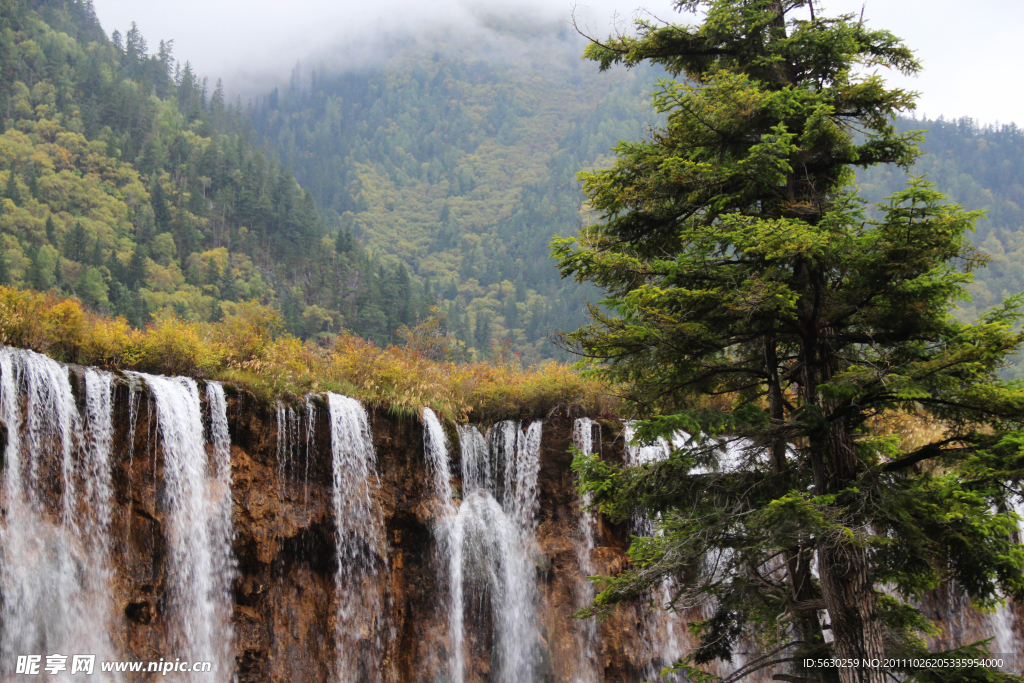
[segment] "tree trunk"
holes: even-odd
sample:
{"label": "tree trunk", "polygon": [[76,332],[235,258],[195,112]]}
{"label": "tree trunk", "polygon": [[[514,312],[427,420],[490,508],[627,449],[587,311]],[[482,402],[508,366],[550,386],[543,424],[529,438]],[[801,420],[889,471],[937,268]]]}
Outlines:
{"label": "tree trunk", "polygon": [[[842,683],[885,683],[885,675],[883,666],[870,667],[864,664],[864,660],[884,660],[885,654],[881,621],[878,616],[876,593],[871,579],[867,549],[843,538],[820,540],[818,550],[820,583],[831,621],[835,657],[855,665],[841,667],[838,672]],[[841,420],[831,422],[826,420],[828,436],[820,445],[821,453],[812,453],[812,458],[821,458],[825,461],[823,489],[828,493],[837,494],[853,484],[860,469],[853,440]],[[849,529],[859,527],[859,520],[852,517],[843,521]],[[831,377],[831,362],[823,365],[827,376]],[[823,415],[828,415],[829,410],[823,410]]]}
{"label": "tree trunk", "polygon": [[[834,642],[834,658],[847,661],[837,670],[841,683],[884,683],[886,679],[881,663],[884,658],[884,647],[881,624],[877,614],[875,590],[869,576],[867,552],[864,548],[849,544],[821,544],[818,551],[820,582],[830,618]],[[879,667],[865,666],[864,660],[878,660]]]}
{"label": "tree trunk", "polygon": [[[836,669],[841,683],[886,683],[884,667],[865,666],[865,661],[884,660],[884,646],[881,621],[878,616],[876,594],[870,576],[870,568],[866,549],[842,537],[838,538],[819,538],[817,547],[819,578],[832,629],[834,657],[847,665]],[[822,338],[827,338],[828,330],[818,327],[817,307],[822,295],[824,277],[808,269],[806,273],[809,292],[805,301],[805,325],[810,334],[804,338],[800,356],[803,367],[802,393],[806,404],[818,413],[809,419],[818,420],[809,437],[809,456],[817,495],[836,494],[852,486],[861,470],[852,436],[841,419],[828,419],[837,406],[822,397],[818,387],[830,380],[838,363],[835,353]],[[861,524],[853,513],[840,520],[848,528],[855,529]]]}
{"label": "tree trunk", "polygon": [[[794,613],[794,624],[798,638],[805,644],[796,651],[797,658],[791,670],[800,678],[819,679],[827,683],[833,683],[839,680],[834,670],[809,670],[803,666],[803,652],[813,656],[820,655],[813,650],[824,641],[822,627],[817,611]],[[812,552],[806,546],[798,545],[785,550],[784,559],[792,600],[796,603],[806,603],[818,598],[814,588],[811,571]],[[784,398],[780,380],[776,338],[766,339],[765,357],[768,374],[768,398],[772,429],[779,428],[785,424]],[[783,475],[789,470],[787,455],[789,445],[782,434],[773,437],[771,448],[773,470],[776,474]]]}

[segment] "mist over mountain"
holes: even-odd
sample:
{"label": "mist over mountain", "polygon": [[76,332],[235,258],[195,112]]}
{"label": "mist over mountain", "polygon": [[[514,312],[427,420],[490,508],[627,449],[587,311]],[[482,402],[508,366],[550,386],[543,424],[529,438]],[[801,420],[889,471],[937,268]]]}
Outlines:
{"label": "mist over mountain", "polygon": [[620,27],[627,28],[635,15],[672,16],[672,3],[666,0],[623,5],[610,0],[571,1],[521,0],[500,3],[475,0],[445,0],[423,3],[394,0],[371,3],[334,2],[327,0],[297,0],[285,6],[274,0],[258,0],[246,3],[243,12],[234,2],[183,0],[172,7],[158,3],[139,3],[128,0],[99,0],[96,9],[108,33],[118,28],[123,34],[133,20],[149,37],[175,40],[176,50],[183,62],[188,58],[199,73],[224,80],[231,95],[240,94],[245,98],[264,94],[262,87],[276,80],[286,82],[294,64],[324,63],[348,70],[386,62],[391,42],[422,38],[440,31],[455,31],[467,41],[487,41],[487,17],[498,16],[536,25],[553,24],[568,27],[574,14],[581,26],[597,35],[606,35]]}

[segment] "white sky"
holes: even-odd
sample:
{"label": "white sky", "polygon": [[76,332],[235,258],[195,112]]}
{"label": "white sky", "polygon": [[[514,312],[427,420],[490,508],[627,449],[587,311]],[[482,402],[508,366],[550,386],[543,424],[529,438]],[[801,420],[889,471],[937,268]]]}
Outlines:
{"label": "white sky", "polygon": [[[668,0],[515,0],[500,3],[477,0],[287,0],[177,0],[173,3],[131,0],[94,0],[99,19],[108,34],[116,28],[124,32],[134,19],[154,52],[159,39],[174,39],[175,56],[183,62],[189,59],[201,74],[222,79],[230,92],[252,84],[284,79],[296,62],[346,43],[358,52],[372,46],[374,36],[402,34],[444,24],[469,26],[475,13],[525,14],[540,19],[567,21],[574,3],[587,18],[586,24],[600,36],[609,33],[614,13],[628,20],[640,6],[661,18],[679,22],[684,18],[671,11]],[[920,92],[918,115],[954,117],[969,116],[983,123],[1014,122],[1024,125],[1024,89],[1020,72],[1024,64],[1024,0],[976,0],[966,4],[959,0],[824,0],[825,15],[864,10],[865,20],[875,27],[891,30],[916,51],[926,70],[915,80],[892,75],[892,81]]]}

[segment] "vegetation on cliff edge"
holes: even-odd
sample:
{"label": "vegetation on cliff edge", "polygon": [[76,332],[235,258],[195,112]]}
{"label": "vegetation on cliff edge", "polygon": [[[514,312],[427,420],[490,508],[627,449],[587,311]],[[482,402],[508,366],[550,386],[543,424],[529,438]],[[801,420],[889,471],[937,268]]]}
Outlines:
{"label": "vegetation on cliff edge", "polygon": [[336,391],[359,399],[365,403],[404,414],[418,414],[422,407],[429,406],[445,418],[488,422],[508,418],[524,418],[552,413],[600,415],[614,414],[617,404],[605,385],[553,360],[527,368],[507,349],[497,349],[491,362],[461,363],[451,360],[452,340],[435,316],[415,327],[401,329],[404,345],[380,347],[355,335],[339,335],[329,349],[286,333],[279,312],[256,302],[242,303],[217,323],[187,321],[167,312],[142,329],[131,327],[124,318],[105,317],[88,310],[78,300],[0,286],[0,343],[35,350],[63,362],[100,366],[112,370],[133,370],[235,382],[264,399],[294,399],[310,392]]}

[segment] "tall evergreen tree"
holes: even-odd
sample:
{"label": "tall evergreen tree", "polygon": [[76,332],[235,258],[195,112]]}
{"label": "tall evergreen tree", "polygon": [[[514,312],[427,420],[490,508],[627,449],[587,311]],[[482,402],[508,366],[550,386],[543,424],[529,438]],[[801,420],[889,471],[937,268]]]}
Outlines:
{"label": "tall evergreen tree", "polygon": [[88,237],[84,227],[80,221],[76,221],[73,227],[67,235],[64,254],[70,260],[85,264],[88,252]]}
{"label": "tall evergreen tree", "polygon": [[[686,81],[663,80],[653,102],[668,122],[643,142],[620,142],[612,169],[581,174],[585,190],[602,221],[552,245],[564,275],[599,284],[608,293],[589,325],[563,337],[568,346],[596,362],[599,374],[624,385],[643,416],[638,439],[665,438],[677,444],[667,461],[628,470],[582,455],[576,463],[600,507],[620,519],[637,512],[659,517],[659,534],[634,541],[634,567],[609,580],[594,607],[596,612],[659,587],[667,576],[679,579],[675,604],[707,603],[714,614],[695,626],[702,640],[679,668],[730,658],[739,639],[787,635],[767,656],[751,658],[732,680],[783,661],[793,670],[784,679],[882,683],[892,670],[863,662],[926,653],[921,635],[929,626],[912,604],[912,598],[951,579],[980,605],[995,605],[1003,595],[1024,598],[1024,553],[1011,539],[1024,471],[1024,387],[999,381],[997,373],[1024,339],[1013,327],[1021,318],[1017,296],[973,325],[958,324],[949,311],[983,260],[964,238],[979,214],[962,211],[918,179],[880,206],[878,220],[866,220],[862,203],[850,190],[854,167],[883,163],[913,164],[918,136],[894,129],[894,114],[913,107],[913,93],[886,87],[876,66],[914,74],[919,68],[911,51],[889,32],[871,29],[854,15],[827,18],[807,0],[679,0],[679,10],[707,9],[699,27],[638,22],[638,35],[591,42],[585,54],[605,68],[651,62]],[[875,427],[897,415],[941,426],[922,446],[881,435]],[[895,668],[926,680],[985,679],[985,672],[959,670],[948,661],[930,671]],[[804,657],[843,659],[853,666],[820,669],[803,667]]]}
{"label": "tall evergreen tree", "polygon": [[17,183],[17,175],[13,165],[9,170],[4,193],[4,196],[12,201],[16,204],[20,203],[20,195]]}
{"label": "tall evergreen tree", "polygon": [[164,232],[170,229],[171,217],[165,192],[159,180],[155,178],[150,193],[150,201],[152,206],[157,232]]}
{"label": "tall evergreen tree", "polygon": [[238,296],[233,270],[229,259],[221,275],[218,285],[221,299],[225,301],[235,301]]}

